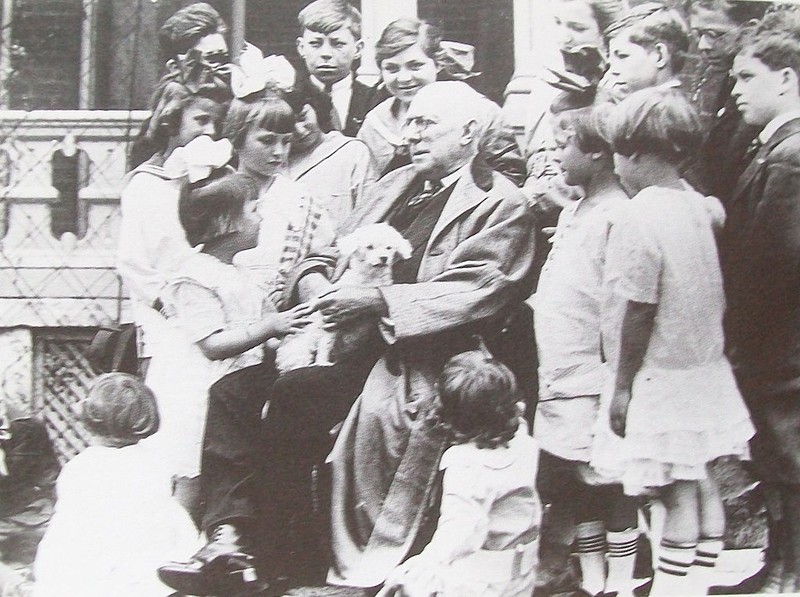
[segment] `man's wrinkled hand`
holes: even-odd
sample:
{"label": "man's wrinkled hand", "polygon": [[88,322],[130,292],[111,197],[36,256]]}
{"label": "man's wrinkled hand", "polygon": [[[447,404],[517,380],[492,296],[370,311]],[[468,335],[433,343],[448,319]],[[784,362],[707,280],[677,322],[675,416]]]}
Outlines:
{"label": "man's wrinkled hand", "polygon": [[340,287],[325,293],[318,298],[315,304],[315,310],[322,314],[325,329],[334,329],[354,320],[370,317],[380,317],[386,313],[386,307],[380,292],[374,288],[352,287]]}

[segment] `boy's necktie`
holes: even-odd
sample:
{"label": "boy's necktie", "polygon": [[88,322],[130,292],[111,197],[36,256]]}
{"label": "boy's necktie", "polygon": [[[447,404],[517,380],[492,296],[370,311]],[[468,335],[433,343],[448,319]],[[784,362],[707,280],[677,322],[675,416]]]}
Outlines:
{"label": "boy's necktie", "polygon": [[333,130],[341,131],[343,127],[342,121],[333,101],[332,90],[332,84],[326,82],[324,90],[330,101],[331,108],[330,117],[331,123]]}

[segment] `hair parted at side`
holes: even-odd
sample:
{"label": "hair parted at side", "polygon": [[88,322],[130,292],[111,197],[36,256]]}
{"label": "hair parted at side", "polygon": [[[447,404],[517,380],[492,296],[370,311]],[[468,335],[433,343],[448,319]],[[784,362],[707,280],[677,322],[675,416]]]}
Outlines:
{"label": "hair parted at side", "polygon": [[327,35],[343,27],[347,27],[357,41],[361,36],[361,12],[347,0],[316,0],[302,9],[298,15],[298,20],[301,30],[307,30]]}
{"label": "hair parted at side", "polygon": [[670,8],[659,2],[649,2],[635,7],[624,13],[605,30],[604,35],[607,39],[611,39],[623,33],[627,35],[630,41],[649,50],[654,49],[657,44],[662,44],[668,49],[671,68],[674,73],[680,72],[685,64],[691,41],[690,31],[687,23],[678,11]]}
{"label": "hair parted at side", "polygon": [[379,68],[385,59],[392,57],[413,46],[419,44],[424,53],[436,61],[441,51],[442,34],[438,28],[422,20],[411,18],[402,18],[391,22],[384,29],[375,46],[375,60]]}
{"label": "hair parted at side", "polygon": [[165,21],[159,31],[159,42],[162,52],[168,56],[173,58],[179,54],[184,54],[205,36],[217,33],[224,35],[228,32],[226,24],[219,14],[210,4],[203,2],[198,2],[185,7],[177,11]]}
{"label": "hair parted at side", "polygon": [[222,129],[222,136],[230,140],[235,149],[239,149],[244,142],[247,132],[252,128],[258,128],[280,134],[288,134],[293,132],[297,121],[297,117],[294,110],[280,94],[276,92],[269,91],[263,94],[240,99],[235,97],[231,102]]}
{"label": "hair parted at side", "polygon": [[437,416],[440,427],[450,434],[455,443],[475,442],[478,447],[489,448],[505,445],[514,436],[519,423],[516,403],[519,399],[516,380],[509,368],[482,350],[474,350],[455,355],[445,364],[437,383],[440,400]]}
{"label": "hair parted at side", "polygon": [[691,9],[694,10],[698,8],[722,13],[735,24],[742,25],[754,20],[763,18],[769,3],[759,0],[692,0]]}
{"label": "hair parted at side", "polygon": [[200,186],[186,186],[179,199],[179,218],[191,247],[208,242],[226,234],[234,232],[243,212],[245,201],[257,199],[259,190],[258,183],[253,179],[240,173],[230,173],[226,170],[219,170],[217,175]]}
{"label": "hair parted at side", "polygon": [[557,115],[556,125],[561,129],[572,133],[575,143],[581,152],[587,153],[600,152],[610,155],[614,153],[608,140],[608,131],[607,122],[613,107],[610,103],[603,103],[594,106],[561,112]]}
{"label": "hair parted at side", "polygon": [[155,433],[159,427],[159,415],[155,397],[151,389],[140,379],[127,373],[115,372],[98,376],[90,388],[88,394],[81,404],[81,418],[86,427],[94,434],[103,438],[107,443],[120,447],[133,444]]}
{"label": "hair parted at side", "polygon": [[674,88],[655,87],[636,91],[612,108],[608,122],[608,138],[615,152],[627,156],[637,153],[642,154],[655,154],[675,164],[679,164],[694,154],[703,141],[703,129],[697,111],[683,92]]}
{"label": "hair parted at side", "polygon": [[750,28],[744,36],[738,53],[756,58],[771,70],[776,71],[786,68],[792,69],[800,81],[800,13],[793,10],[781,10],[769,14],[760,25]]}

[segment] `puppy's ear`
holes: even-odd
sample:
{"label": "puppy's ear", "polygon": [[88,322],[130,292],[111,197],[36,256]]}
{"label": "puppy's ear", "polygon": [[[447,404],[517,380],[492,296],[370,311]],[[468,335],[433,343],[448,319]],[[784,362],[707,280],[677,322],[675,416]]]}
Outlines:
{"label": "puppy's ear", "polygon": [[402,259],[408,259],[412,256],[413,248],[409,241],[400,235],[397,245],[396,250],[398,256]]}

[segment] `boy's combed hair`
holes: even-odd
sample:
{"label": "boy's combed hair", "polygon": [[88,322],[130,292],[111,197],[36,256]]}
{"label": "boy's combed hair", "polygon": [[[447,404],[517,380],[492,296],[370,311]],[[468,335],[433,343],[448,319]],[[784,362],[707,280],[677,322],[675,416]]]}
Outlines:
{"label": "boy's combed hair", "polygon": [[217,33],[224,35],[227,33],[227,26],[217,11],[210,4],[203,2],[198,2],[185,7],[177,11],[165,21],[159,31],[159,41],[162,52],[171,58],[185,53],[197,43],[203,37]]}
{"label": "boy's combed hair", "polygon": [[413,46],[419,44],[424,53],[436,61],[441,51],[441,43],[442,39],[441,32],[437,27],[421,20],[410,18],[401,18],[390,23],[384,29],[375,46],[375,59],[378,66],[386,59],[392,57]]}
{"label": "boy's combed hair", "polygon": [[267,91],[265,94],[241,99],[237,98],[231,101],[222,130],[222,136],[229,139],[236,150],[241,148],[248,130],[254,127],[280,134],[288,134],[294,131],[297,120],[294,109],[276,92]]}
{"label": "boy's combed hair", "polygon": [[126,373],[114,372],[101,375],[96,378],[81,406],[81,420],[92,433],[105,439],[106,443],[120,447],[134,444],[156,432],[159,427],[159,415],[155,397],[151,389],[138,378]]}
{"label": "boy's combed hair", "polygon": [[451,437],[455,443],[475,442],[478,447],[489,448],[505,445],[513,437],[518,425],[518,415],[516,403],[518,399],[517,383],[513,373],[502,363],[480,349],[455,355],[445,365],[438,380],[437,386],[441,403],[437,413],[439,424]]}
{"label": "boy's combed hair", "polygon": [[674,88],[655,87],[634,92],[614,107],[608,120],[608,138],[615,152],[627,156],[635,154],[656,154],[673,163],[679,164],[692,155],[702,143],[703,135],[701,123],[698,113],[684,93]]}
{"label": "boy's combed hair", "polygon": [[232,173],[214,178],[197,187],[186,187],[179,200],[179,217],[190,246],[196,246],[235,231],[235,225],[240,219],[245,202],[258,197],[258,186],[256,181],[242,174]]}
{"label": "boy's combed hair", "polygon": [[361,38],[361,14],[358,9],[346,0],[316,0],[304,8],[298,15],[298,20],[301,30],[307,30],[327,35],[343,27],[348,27],[356,41]]}
{"label": "boy's combed hair", "polygon": [[786,68],[792,69],[800,80],[800,13],[793,11],[782,11],[771,14],[759,27],[751,29],[745,37],[741,45],[740,53],[745,54],[757,59],[770,69],[776,71]]}
{"label": "boy's combed hair", "polygon": [[607,39],[611,39],[623,33],[627,34],[630,41],[649,50],[654,49],[657,44],[663,44],[669,51],[671,67],[674,73],[680,72],[685,64],[691,40],[689,27],[679,12],[660,3],[652,2],[634,7],[624,14],[607,28],[604,34]]}
{"label": "boy's combed hair", "polygon": [[571,133],[576,144],[580,151],[585,153],[602,152],[611,155],[613,151],[608,140],[607,122],[612,108],[612,104],[604,103],[599,105],[573,110],[565,111],[558,114],[556,124],[561,129]]}

